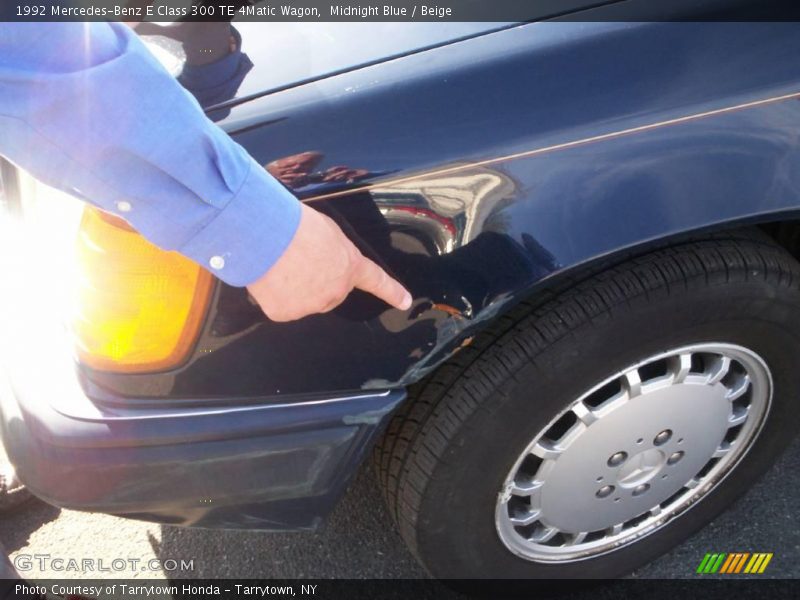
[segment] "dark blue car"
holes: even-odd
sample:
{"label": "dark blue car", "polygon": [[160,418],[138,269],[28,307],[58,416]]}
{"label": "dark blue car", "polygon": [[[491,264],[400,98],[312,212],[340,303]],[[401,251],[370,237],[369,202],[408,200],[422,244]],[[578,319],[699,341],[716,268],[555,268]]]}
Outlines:
{"label": "dark blue car", "polygon": [[[622,575],[660,555],[712,520],[762,475],[798,429],[800,376],[800,27],[793,23],[611,23],[587,22],[386,24],[236,24],[234,52],[221,63],[192,64],[190,27],[143,29],[149,43],[220,124],[301,199],[335,219],[361,250],[410,288],[416,302],[402,313],[358,291],[333,312],[292,323],[270,323],[243,289],[228,287],[180,256],[160,251],[117,218],[71,204],[18,171],[5,175],[6,204],[25,215],[2,234],[16,250],[4,252],[2,438],[20,477],[34,494],[58,506],[188,527],[276,530],[317,528],[336,503],[358,466],[370,459],[400,533],[427,570],[439,577],[608,577]],[[59,245],[58,281],[37,276],[37,248]],[[52,300],[69,305],[66,331]]]}

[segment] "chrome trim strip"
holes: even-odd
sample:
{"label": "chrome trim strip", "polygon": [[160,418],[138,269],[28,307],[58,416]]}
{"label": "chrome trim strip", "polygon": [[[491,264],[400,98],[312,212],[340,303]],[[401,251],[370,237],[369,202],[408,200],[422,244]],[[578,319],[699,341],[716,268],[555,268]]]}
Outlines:
{"label": "chrome trim strip", "polygon": [[114,422],[135,421],[153,419],[159,419],[214,416],[224,414],[242,413],[268,409],[287,409],[285,408],[316,406],[354,400],[377,398],[383,398],[391,394],[394,390],[386,390],[385,392],[331,398],[304,402],[242,406],[228,408],[204,409],[189,409],[179,412],[156,412],[151,408],[148,415],[131,410],[129,414],[111,414],[105,413],[100,417],[95,418],[66,413],[58,409],[58,407],[53,407],[58,413],[71,419],[87,422]]}
{"label": "chrome trim strip", "polygon": [[800,91],[783,95],[749,102],[732,106],[703,112],[658,122],[576,140],[479,161],[461,164],[457,166],[437,169],[406,177],[386,180],[347,190],[338,191],[307,198],[302,202],[308,202],[334,198],[408,182],[432,176],[446,175],[470,169],[534,156],[560,150],[568,149],[587,144],[602,141],[691,121],[703,118],[774,103],[786,100],[800,98]]}

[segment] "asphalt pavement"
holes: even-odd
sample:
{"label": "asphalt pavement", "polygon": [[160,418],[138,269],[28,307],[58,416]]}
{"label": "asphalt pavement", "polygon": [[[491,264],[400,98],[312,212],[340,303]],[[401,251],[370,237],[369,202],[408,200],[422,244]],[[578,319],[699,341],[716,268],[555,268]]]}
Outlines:
{"label": "asphalt pavement", "polygon": [[[363,468],[326,525],[316,533],[272,533],[192,530],[144,523],[102,515],[60,510],[37,501],[17,512],[0,517],[0,540],[15,559],[32,563],[25,575],[34,578],[91,577],[190,578],[418,578],[426,575],[405,548],[388,515],[369,468]],[[706,552],[774,552],[774,557],[763,577],[800,578],[800,438],[758,484],[730,510],[672,552],[633,575],[640,578],[691,578]],[[115,559],[140,560],[135,571],[80,572],[53,569],[53,558],[66,559],[60,569],[69,569],[68,559],[90,559],[97,568],[101,559],[107,569]],[[156,557],[171,570],[152,565],[143,571],[141,566]],[[180,560],[193,562],[181,570]]]}

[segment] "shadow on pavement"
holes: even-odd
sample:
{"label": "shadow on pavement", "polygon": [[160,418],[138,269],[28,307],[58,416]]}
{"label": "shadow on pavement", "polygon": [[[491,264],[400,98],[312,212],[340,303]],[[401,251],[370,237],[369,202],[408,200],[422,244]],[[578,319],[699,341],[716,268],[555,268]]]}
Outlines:
{"label": "shadow on pavement", "polygon": [[0,513],[0,541],[7,552],[13,552],[27,545],[31,534],[47,523],[56,520],[60,514],[60,509],[45,503],[37,499],[33,499],[11,511]]}
{"label": "shadow on pavement", "polygon": [[253,531],[211,531],[162,526],[160,543],[153,537],[149,538],[155,554],[162,560],[194,560],[194,569],[168,573],[169,578],[389,578],[426,576],[402,543],[385,508],[372,472],[365,466],[359,473],[326,524],[317,532],[269,533]]}

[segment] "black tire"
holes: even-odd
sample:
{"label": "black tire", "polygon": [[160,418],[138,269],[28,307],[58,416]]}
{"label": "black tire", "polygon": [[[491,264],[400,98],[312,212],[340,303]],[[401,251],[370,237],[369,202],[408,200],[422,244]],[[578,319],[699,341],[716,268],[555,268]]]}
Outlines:
{"label": "black tire", "polygon": [[[525,317],[507,317],[412,390],[412,396],[391,423],[373,458],[390,510],[407,545],[432,575],[444,578],[608,578],[624,575],[656,558],[704,526],[753,485],[797,432],[800,382],[800,266],[790,254],[767,239],[745,237],[692,242],[660,250],[609,269],[538,305],[520,308]],[[621,548],[588,559],[571,562],[533,562],[512,554],[499,539],[494,517],[496,499],[509,469],[533,436],[573,400],[614,373],[665,349],[714,340],[749,347],[765,360],[773,376],[773,401],[762,430],[751,449],[721,482],[699,502],[652,533]]]}

